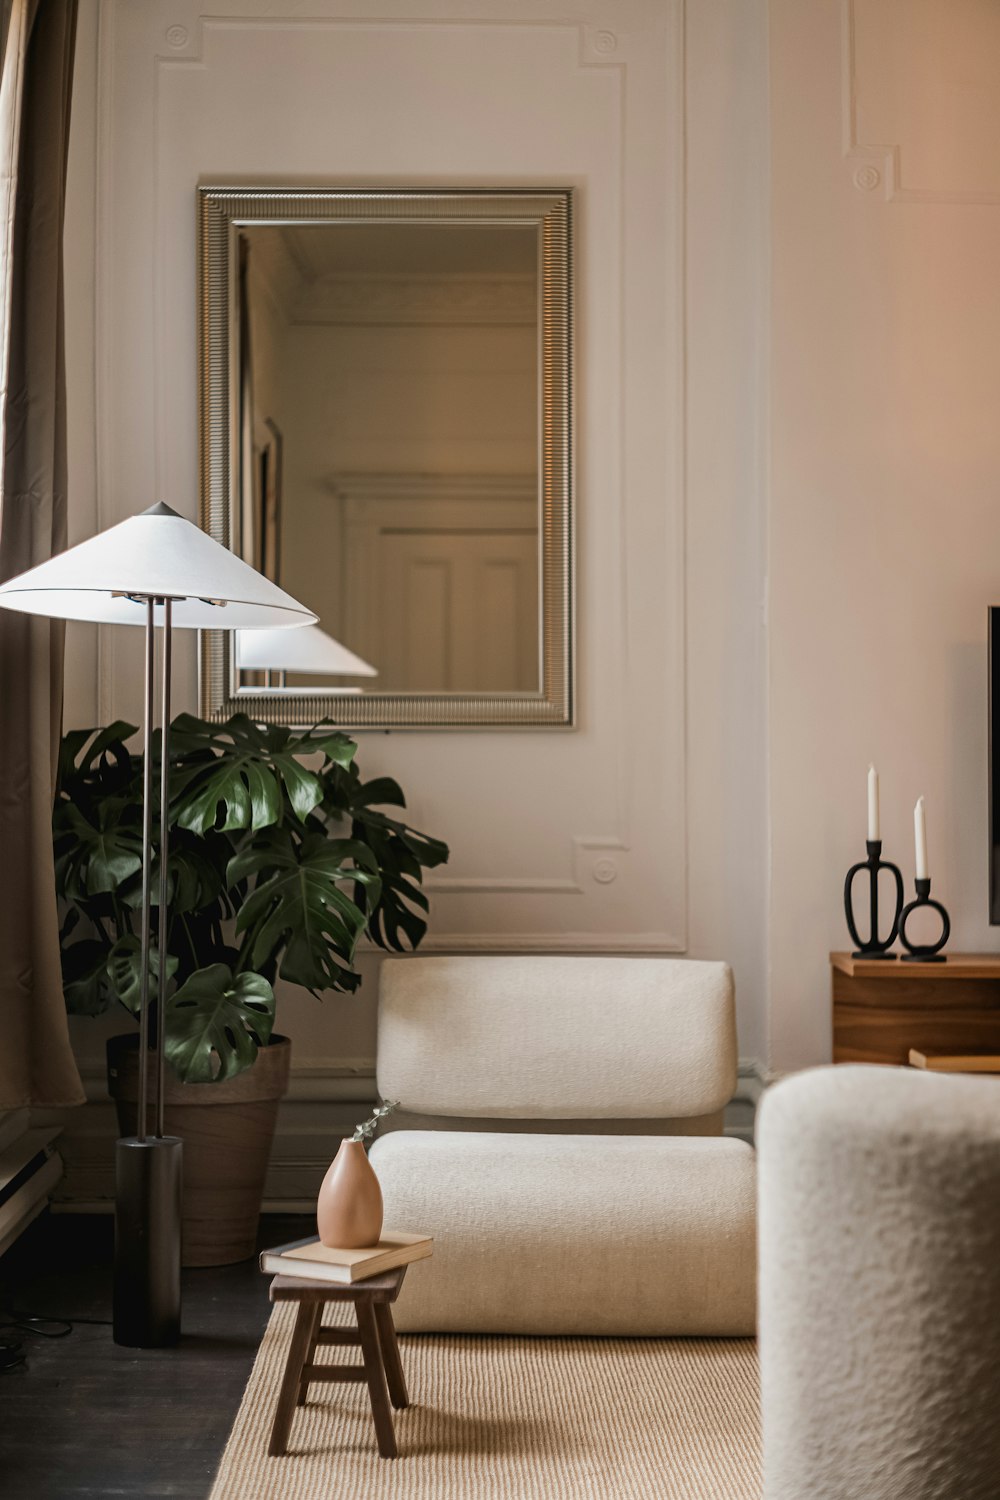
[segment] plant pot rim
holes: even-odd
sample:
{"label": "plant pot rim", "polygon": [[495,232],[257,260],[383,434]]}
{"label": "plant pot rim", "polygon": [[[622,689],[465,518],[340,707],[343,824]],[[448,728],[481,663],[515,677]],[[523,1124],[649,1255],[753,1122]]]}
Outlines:
{"label": "plant pot rim", "polygon": [[[121,1050],[138,1050],[139,1040],[139,1033],[136,1031],[127,1033],[117,1033],[107,1039],[107,1048],[121,1045]],[[273,1033],[263,1049],[267,1050],[278,1047],[291,1047],[291,1038],[283,1034]]]}
{"label": "plant pot rim", "polygon": [[[166,1104],[218,1106],[282,1098],[287,1092],[291,1053],[291,1039],[282,1035],[273,1035],[265,1047],[260,1048],[253,1064],[233,1077],[220,1081],[188,1082],[181,1080],[168,1066],[164,1073]],[[138,1073],[138,1033],[127,1033],[108,1038],[106,1050],[109,1094],[113,1098],[133,1096],[131,1085]]]}

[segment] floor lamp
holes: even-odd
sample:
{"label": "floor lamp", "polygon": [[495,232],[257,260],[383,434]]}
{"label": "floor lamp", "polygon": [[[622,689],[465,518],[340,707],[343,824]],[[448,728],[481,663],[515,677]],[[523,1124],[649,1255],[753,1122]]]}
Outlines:
{"label": "floor lamp", "polygon": [[[167,930],[170,682],[172,629],[281,629],[314,623],[317,616],[165,504],[157,504],[0,586],[0,606],[42,616],[145,627],[144,777],[138,1121],[137,1135],[117,1141],[114,1312],[114,1342],[131,1347],[160,1347],[176,1342],[180,1331],[181,1140],[164,1134],[163,1046],[167,964],[162,959]],[[155,627],[162,627],[161,794],[158,963],[155,1023],[151,1026],[150,988],[152,829],[152,729],[153,725]],[[155,1081],[155,1123],[149,1131],[150,1077]]]}

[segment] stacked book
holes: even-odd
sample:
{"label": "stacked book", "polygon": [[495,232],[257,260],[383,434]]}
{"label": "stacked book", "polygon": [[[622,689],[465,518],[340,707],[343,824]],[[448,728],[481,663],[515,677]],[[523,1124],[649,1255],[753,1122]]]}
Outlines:
{"label": "stacked book", "polygon": [[352,1249],[329,1247],[316,1238],[303,1239],[261,1252],[260,1267],[262,1272],[347,1285],[370,1278],[430,1256],[433,1245],[432,1237],[417,1234],[385,1231],[375,1246]]}
{"label": "stacked book", "polygon": [[909,1051],[909,1065],[930,1071],[962,1073],[977,1073],[995,1075],[1000,1073],[1000,1053],[931,1054],[912,1048]]}
{"label": "stacked book", "polygon": [[0,1116],[0,1256],[4,1253],[47,1204],[49,1194],[62,1173],[62,1163],[52,1144],[60,1132],[59,1127],[28,1129],[28,1110],[12,1110]]}

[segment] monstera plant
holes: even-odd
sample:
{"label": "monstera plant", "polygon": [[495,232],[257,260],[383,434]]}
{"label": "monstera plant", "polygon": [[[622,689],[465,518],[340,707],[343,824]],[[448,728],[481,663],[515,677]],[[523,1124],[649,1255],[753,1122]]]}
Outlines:
{"label": "monstera plant", "polygon": [[[272,1034],[276,976],[313,991],[355,991],[360,983],[354,956],[362,935],[386,949],[417,947],[426,929],[427,898],[421,887],[423,871],[447,860],[448,847],[384,811],[406,806],[398,783],[385,777],[362,781],[351,738],[322,725],[303,733],[258,725],[240,714],[219,725],[185,714],[172,724],[170,742],[167,964],[169,985],[164,1051],[175,1072],[188,1083],[228,1079],[252,1065]],[[119,721],[102,730],[70,731],[62,742],[54,820],[55,865],[63,918],[61,936],[65,996],[70,1012],[97,1016],[119,1002],[135,1015],[139,1004],[143,760],[126,746],[135,727]],[[160,871],[154,861],[152,891],[158,896]]]}

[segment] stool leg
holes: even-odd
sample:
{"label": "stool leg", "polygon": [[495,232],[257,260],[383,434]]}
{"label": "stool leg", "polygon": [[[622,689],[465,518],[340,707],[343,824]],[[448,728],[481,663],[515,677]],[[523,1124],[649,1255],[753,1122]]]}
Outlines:
{"label": "stool leg", "polygon": [[374,1308],[390,1397],[393,1405],[396,1409],[404,1409],[410,1405],[392,1315],[391,1306],[387,1303],[378,1303]]}
{"label": "stool leg", "polygon": [[378,1330],[370,1294],[356,1298],[355,1308],[379,1453],[384,1459],[398,1456]]}
{"label": "stool leg", "polygon": [[[322,1302],[314,1305],[309,1344],[306,1353],[303,1368],[313,1362],[318,1342],[318,1336],[322,1321],[324,1306]],[[299,1381],[296,1405],[301,1406],[305,1404],[308,1396],[309,1380],[303,1373]]]}
{"label": "stool leg", "polygon": [[314,1313],[313,1306],[301,1301],[298,1308],[286,1365],[281,1384],[268,1450],[269,1456],[281,1456],[287,1451],[287,1443],[296,1403],[302,1369],[305,1363],[312,1334]]}

